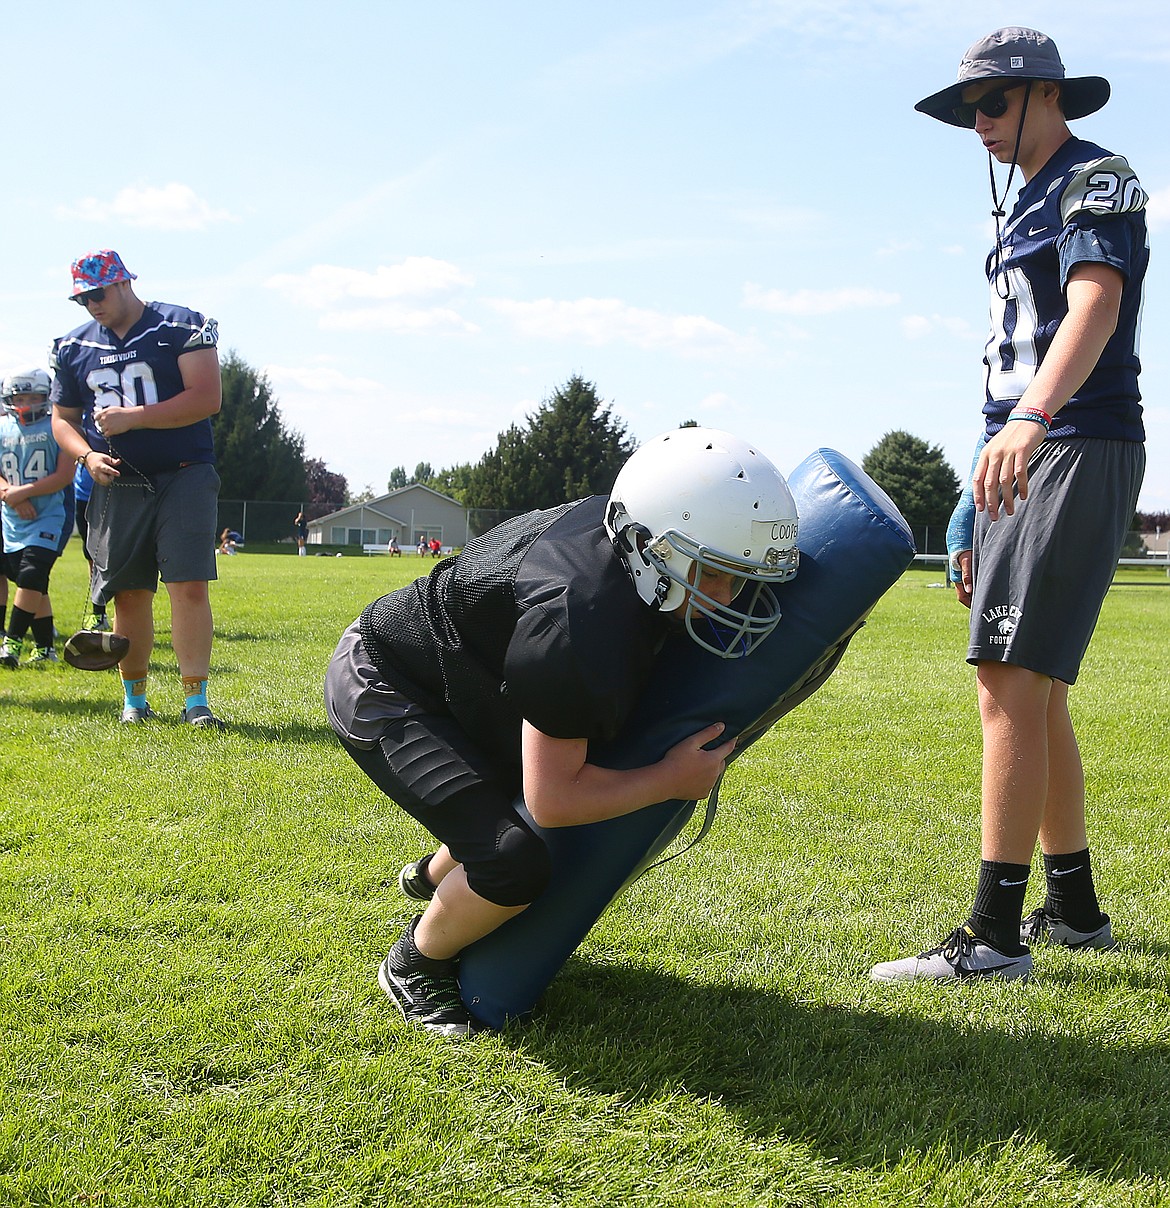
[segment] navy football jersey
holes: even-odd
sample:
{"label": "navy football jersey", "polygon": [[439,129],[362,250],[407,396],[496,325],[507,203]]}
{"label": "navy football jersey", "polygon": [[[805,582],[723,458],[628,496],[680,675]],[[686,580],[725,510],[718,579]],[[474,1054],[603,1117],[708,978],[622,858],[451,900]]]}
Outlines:
{"label": "navy football jersey", "polygon": [[1118,324],[1092,373],[1059,414],[1053,426],[1052,437],[1084,436],[1139,441],[1145,439],[1138,385],[1138,345],[1143,284],[1149,255],[1145,215],[1147,196],[1125,159],[1087,141],[1070,138],[1055,152],[1044,168],[1022,188],[1004,231],[1002,257],[998,262],[994,251],[987,260],[991,306],[991,333],[986,349],[986,433],[994,435],[1034,377],[1067,310],[1065,291],[1070,271],[1078,264],[1097,261],[1118,269],[1125,279]]}
{"label": "navy football jersey", "polygon": [[[0,413],[0,472],[8,483],[14,486],[30,485],[54,473],[58,464],[58,445],[52,434],[51,419],[48,415],[30,426],[21,426],[14,417]],[[28,501],[37,511],[32,519],[22,519],[13,507],[5,504],[3,508],[3,548],[11,552],[32,546],[56,550],[60,544],[65,520],[64,489],[51,494],[31,497]]]}
{"label": "navy football jersey", "polygon": [[123,458],[128,468],[149,476],[190,463],[215,463],[210,418],[175,429],[135,429],[116,436],[113,448],[96,429],[93,413],[95,406],[148,406],[168,400],[183,391],[183,383],[178,361],[185,352],[216,347],[218,338],[216,322],[182,306],[150,302],[124,339],[92,320],[54,342],[52,356],[55,379],[51,399],[56,406],[82,409],[82,427],[92,449]]}

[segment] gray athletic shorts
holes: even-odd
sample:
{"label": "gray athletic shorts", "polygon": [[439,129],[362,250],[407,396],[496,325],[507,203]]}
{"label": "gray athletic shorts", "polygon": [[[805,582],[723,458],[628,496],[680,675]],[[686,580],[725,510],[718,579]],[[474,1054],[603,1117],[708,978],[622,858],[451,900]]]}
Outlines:
{"label": "gray athletic shorts", "polygon": [[1145,466],[1145,446],[1137,442],[1074,438],[1046,441],[1034,452],[1029,466],[1028,499],[1015,502],[1015,513],[990,522],[986,512],[978,514],[974,537],[969,662],[1006,662],[1073,684],[1094,629],[1127,532],[1132,523]]}
{"label": "gray athletic shorts", "polygon": [[127,474],[107,487],[95,482],[87,512],[87,550],[93,561],[94,598],[108,602],[120,591],[141,590],[156,591],[160,577],[164,583],[216,580],[217,574],[215,556],[218,490],[221,481],[213,464],[197,463],[154,476],[154,490],[141,479]]}

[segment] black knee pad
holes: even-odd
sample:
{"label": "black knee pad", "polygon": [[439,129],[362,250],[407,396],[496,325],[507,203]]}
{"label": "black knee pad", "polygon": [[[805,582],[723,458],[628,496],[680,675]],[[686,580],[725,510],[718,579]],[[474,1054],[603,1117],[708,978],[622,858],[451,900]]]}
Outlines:
{"label": "black knee pad", "polygon": [[39,547],[30,546],[19,552],[19,559],[15,581],[18,587],[41,593],[47,593],[49,589],[50,572],[57,557],[56,552]]}
{"label": "black knee pad", "polygon": [[527,905],[540,895],[547,886],[551,871],[550,855],[544,841],[517,817],[514,824],[502,823],[497,834],[494,858],[489,860],[475,859],[464,863],[469,887],[486,900],[503,907]]}

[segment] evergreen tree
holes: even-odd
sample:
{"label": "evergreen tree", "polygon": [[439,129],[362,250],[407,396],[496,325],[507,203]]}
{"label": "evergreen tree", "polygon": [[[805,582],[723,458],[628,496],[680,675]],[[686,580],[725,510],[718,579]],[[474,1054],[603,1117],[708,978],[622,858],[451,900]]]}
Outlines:
{"label": "evergreen tree", "polygon": [[594,384],[575,374],[530,416],[524,429],[514,425],[499,435],[496,446],[471,469],[463,499],[467,507],[515,511],[549,507],[588,495],[609,493],[618,471],[635,448],[624,423],[598,398]]}
{"label": "evergreen tree", "polygon": [[393,491],[401,489],[408,485],[408,481],[405,468],[401,466],[397,466],[391,470],[387,485],[387,491]]}
{"label": "evergreen tree", "polygon": [[220,497],[226,499],[301,501],[307,491],[303,436],[285,427],[267,377],[251,367],[233,350],[221,364],[222,404],[220,412],[212,418],[218,471],[221,479]]}
{"label": "evergreen tree", "polygon": [[931,546],[938,546],[960,492],[960,482],[954,470],[945,459],[940,446],[930,446],[923,440],[903,431],[893,431],[884,435],[863,460],[862,467],[892,499],[919,539],[923,528],[937,529],[939,540],[931,539]]}

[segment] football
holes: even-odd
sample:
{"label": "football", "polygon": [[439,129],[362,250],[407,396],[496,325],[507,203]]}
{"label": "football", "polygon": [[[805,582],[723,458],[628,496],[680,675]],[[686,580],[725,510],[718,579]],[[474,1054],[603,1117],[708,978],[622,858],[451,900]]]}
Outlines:
{"label": "football", "polygon": [[80,670],[95,671],[107,670],[116,666],[130,649],[129,638],[116,633],[81,629],[69,638],[64,647],[64,659],[70,665]]}

